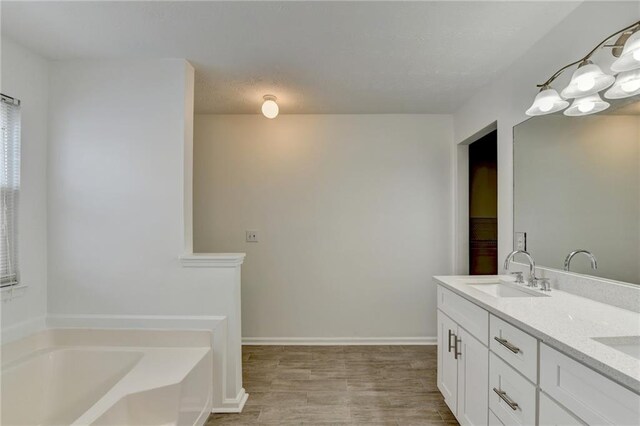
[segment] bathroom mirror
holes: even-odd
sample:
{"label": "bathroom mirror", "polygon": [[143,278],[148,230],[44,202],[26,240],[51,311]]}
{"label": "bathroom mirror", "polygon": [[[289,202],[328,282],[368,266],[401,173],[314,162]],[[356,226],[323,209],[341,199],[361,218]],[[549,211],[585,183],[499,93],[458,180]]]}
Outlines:
{"label": "bathroom mirror", "polygon": [[593,269],[589,258],[582,253],[573,257],[570,266],[571,271],[640,285],[640,96],[612,103],[609,109],[598,114],[581,117],[568,117],[560,113],[532,118],[514,127],[514,245],[518,245],[518,233],[526,233],[526,248],[540,266],[563,270],[566,256],[575,249],[589,250],[597,260],[597,269]]}

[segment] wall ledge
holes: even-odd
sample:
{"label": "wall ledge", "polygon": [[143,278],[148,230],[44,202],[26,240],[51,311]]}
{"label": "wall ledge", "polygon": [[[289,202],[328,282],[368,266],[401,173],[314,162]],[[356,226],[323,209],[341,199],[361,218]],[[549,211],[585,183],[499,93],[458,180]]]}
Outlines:
{"label": "wall ledge", "polygon": [[33,318],[8,326],[2,328],[0,332],[0,344],[8,343],[12,341],[19,340],[33,334],[46,329],[46,317],[44,316]]}
{"label": "wall ledge", "polygon": [[180,256],[179,259],[183,267],[196,267],[219,268],[232,268],[239,267],[244,261],[246,254],[244,253],[194,253],[190,254],[185,254]]}

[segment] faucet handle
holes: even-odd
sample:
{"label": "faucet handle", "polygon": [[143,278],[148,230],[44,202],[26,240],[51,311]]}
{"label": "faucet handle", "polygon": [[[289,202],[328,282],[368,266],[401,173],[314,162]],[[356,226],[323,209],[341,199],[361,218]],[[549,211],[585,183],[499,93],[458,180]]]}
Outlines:
{"label": "faucet handle", "polygon": [[510,272],[511,275],[515,275],[516,277],[516,283],[520,283],[520,284],[524,283],[523,274],[524,273],[519,271],[517,272]]}
{"label": "faucet handle", "polygon": [[541,282],[541,291],[551,291],[550,282],[550,278],[543,277],[541,278],[536,278],[538,279],[536,280]]}

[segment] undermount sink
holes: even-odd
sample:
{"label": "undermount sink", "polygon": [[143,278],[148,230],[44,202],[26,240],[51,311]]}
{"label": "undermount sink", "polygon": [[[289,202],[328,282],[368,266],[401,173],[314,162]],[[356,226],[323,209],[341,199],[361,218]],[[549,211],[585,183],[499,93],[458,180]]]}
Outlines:
{"label": "undermount sink", "polygon": [[640,336],[624,336],[620,337],[596,337],[591,339],[596,341],[633,357],[633,358],[640,359]]}
{"label": "undermount sink", "polygon": [[544,293],[543,293],[538,290],[528,289],[509,282],[501,281],[498,282],[494,281],[492,282],[474,283],[470,283],[469,287],[476,289],[497,298],[510,298],[533,297],[544,297],[549,295]]}

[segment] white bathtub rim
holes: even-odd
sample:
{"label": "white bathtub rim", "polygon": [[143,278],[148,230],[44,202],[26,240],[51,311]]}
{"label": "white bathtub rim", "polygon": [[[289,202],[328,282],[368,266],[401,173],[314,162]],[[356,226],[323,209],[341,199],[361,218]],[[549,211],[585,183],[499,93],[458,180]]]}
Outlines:
{"label": "white bathtub rim", "polygon": [[[160,351],[169,350],[172,352],[191,352],[191,349],[198,349],[202,352],[195,362],[193,362],[193,367],[184,371],[176,378],[169,379],[160,383],[152,384],[157,377],[154,373],[148,374],[143,374],[149,377],[135,378],[131,378],[132,375],[136,375],[145,366],[140,364],[149,361],[148,357],[143,357],[136,366],[132,369],[117,383],[79,417],[70,425],[84,425],[91,424],[104,414],[121,400],[131,395],[169,386],[181,385],[195,366],[205,357],[211,353],[211,349],[201,348],[144,348],[145,355],[151,355]],[[209,389],[207,398],[211,399],[211,389]],[[130,347],[126,349],[134,350],[140,348]],[[159,369],[166,373],[167,369]],[[173,355],[170,359],[176,359]],[[118,349],[125,349],[123,346]]]}
{"label": "white bathtub rim", "polygon": [[60,351],[69,352],[77,351],[98,352],[121,352],[121,347],[123,352],[133,352],[139,354],[141,358],[145,353],[133,347],[101,346],[52,346],[50,347],[45,347],[37,349],[34,351],[17,358],[11,360],[7,362],[2,362],[0,369],[1,373],[9,372],[14,369],[19,367],[23,364],[43,354]]}
{"label": "white bathtub rim", "polygon": [[[241,350],[230,346],[228,340],[228,317],[217,315],[173,315],[99,314],[68,314],[50,313],[46,318],[42,318],[27,326],[16,327],[12,332],[3,333],[3,343],[12,343],[16,340],[23,340],[41,332],[52,330],[80,329],[87,330],[145,330],[170,331],[189,330],[200,331],[204,330],[213,332],[214,360],[214,393],[212,403],[212,412],[241,412],[246,401],[245,392],[242,388],[242,377]],[[21,331],[29,330],[28,335],[23,333],[19,337],[17,332],[18,327]]]}
{"label": "white bathtub rim", "polygon": [[[233,348],[229,343],[229,320],[228,316],[212,315],[176,315],[86,314],[48,314],[47,319],[47,326],[53,329],[74,328],[140,330],[178,330],[191,329],[212,331],[214,335],[214,375],[215,379],[212,412],[241,412],[242,390],[242,371],[241,348]],[[237,401],[235,407],[229,407],[230,401]],[[228,387],[228,382],[233,385]]]}
{"label": "white bathtub rim", "polygon": [[[191,372],[204,361],[206,365],[213,365],[213,330],[200,328],[187,329],[151,327],[132,329],[128,328],[86,327],[51,327],[2,345],[2,373],[6,373],[40,355],[55,351],[73,351],[134,352],[143,354],[134,367],[109,389],[90,407],[83,407],[83,411],[73,424],[89,424],[96,420],[120,400],[130,395],[172,385],[182,385]],[[203,410],[198,415],[198,424],[205,422],[212,410],[213,392],[213,376],[206,385],[196,388],[206,402],[202,407],[203,400],[190,410],[195,414],[197,408]],[[160,363],[146,372],[146,376],[140,373],[140,363],[153,364],[160,354],[160,360],[164,359],[164,366]],[[91,344],[86,343],[85,337],[90,337]],[[169,376],[166,375],[167,369],[171,370]],[[135,342],[135,345],[121,344]],[[175,369],[176,359],[180,360]],[[208,377],[212,372],[209,366]]]}

